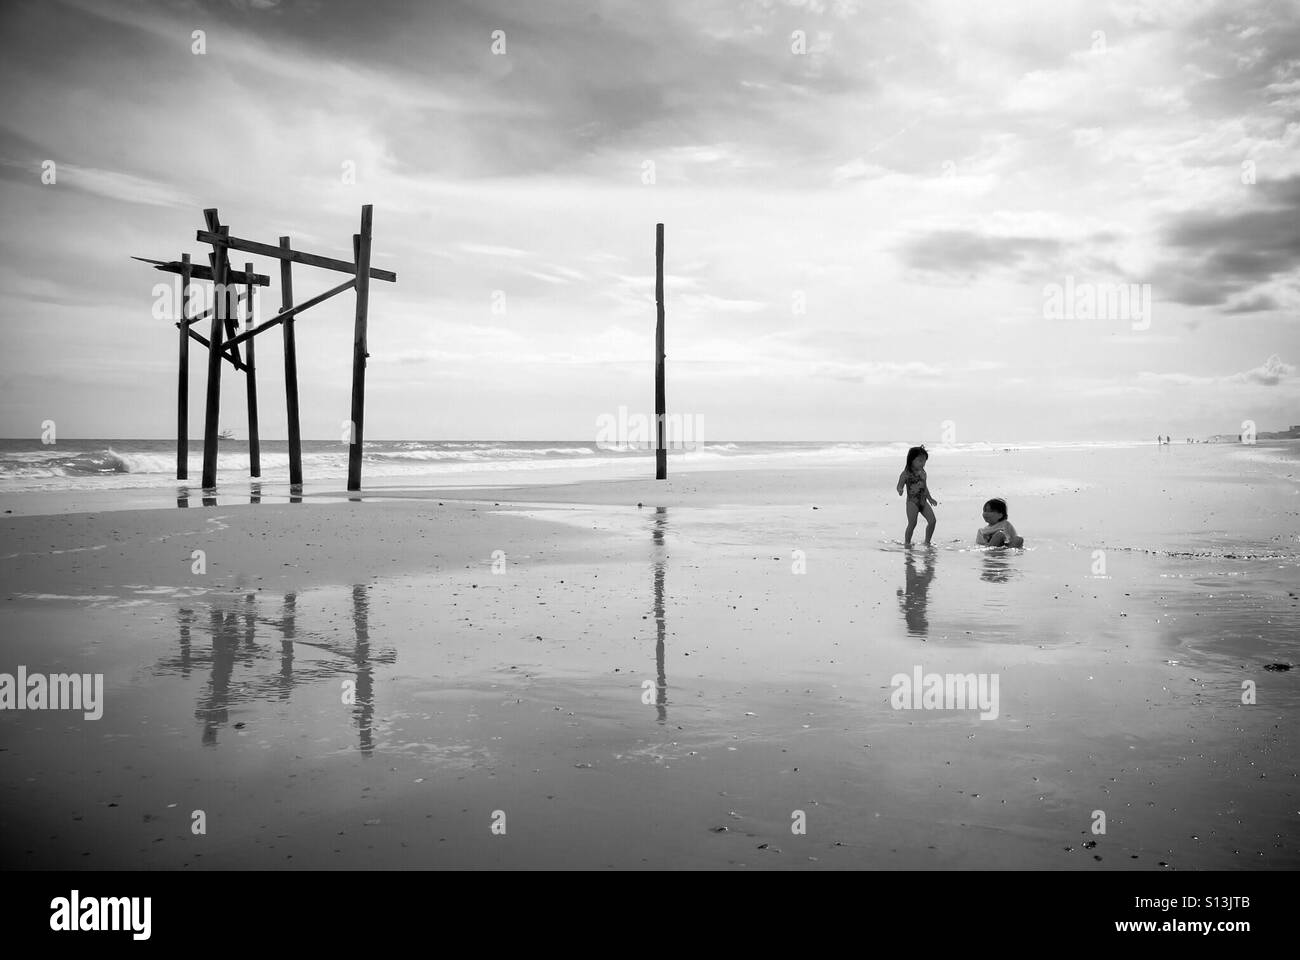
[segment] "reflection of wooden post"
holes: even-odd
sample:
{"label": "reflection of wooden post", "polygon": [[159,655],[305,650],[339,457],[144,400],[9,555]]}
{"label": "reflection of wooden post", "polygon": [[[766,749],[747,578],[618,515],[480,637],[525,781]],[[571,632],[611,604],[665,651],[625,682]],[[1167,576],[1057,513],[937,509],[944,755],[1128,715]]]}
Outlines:
{"label": "reflection of wooden post", "polygon": [[[214,279],[214,305],[209,336],[209,356],[205,416],[202,486],[207,490],[216,487],[221,368],[224,319],[229,306],[226,288],[228,263],[224,247],[214,247],[214,255],[211,259]],[[217,214],[215,209],[204,212],[208,219],[209,229],[223,234],[227,231],[216,224]]]}
{"label": "reflection of wooden post", "polygon": [[657,555],[653,565],[654,575],[654,613],[657,634],[656,651],[657,690],[656,701],[658,719],[660,723],[666,722],[667,687],[665,665],[665,644],[666,634],[664,588],[665,584],[664,529],[667,520],[666,507],[656,507],[655,527],[651,533]]}
{"label": "reflection of wooden post", "polygon": [[368,626],[368,591],[364,584],[353,585],[354,626],[356,634],[354,660],[357,667],[355,692],[356,696],[356,707],[354,711],[358,721],[359,731],[359,747],[364,755],[370,755],[373,745],[372,729],[374,708],[373,673],[370,652]]}
{"label": "reflection of wooden post", "polygon": [[182,255],[181,280],[181,300],[178,312],[179,344],[178,393],[177,408],[177,468],[176,479],[187,480],[188,442],[188,386],[189,298],[189,289],[191,277],[191,255],[187,253]]}
{"label": "reflection of wooden post", "polygon": [[[250,476],[256,478],[260,478],[260,442],[258,424],[258,413],[255,362],[255,337],[250,337],[246,342],[246,387],[249,436]],[[247,297],[245,305],[246,325],[249,330],[254,326],[254,305],[253,264],[245,262],[245,270]]]}
{"label": "reflection of wooden post", "polygon": [[[293,318],[282,323],[286,398],[288,427],[289,467],[291,487],[302,485],[302,469],[295,338]],[[293,307],[292,272],[292,261],[285,259],[280,261],[282,296],[282,312]],[[287,250],[290,246],[290,237],[283,236],[279,238],[280,248]]]}
{"label": "reflection of wooden post", "polygon": [[664,309],[663,267],[664,245],[664,224],[658,223],[656,234],[656,293],[657,313],[655,379],[656,461],[656,479],[667,479],[666,441],[665,434],[665,412],[666,408],[664,376],[665,372],[664,359],[665,320]]}
{"label": "reflection of wooden post", "polygon": [[296,593],[291,592],[285,595],[281,627],[282,633],[280,667],[279,684],[281,700],[288,700],[293,684],[293,643],[295,636]]}
{"label": "reflection of wooden post", "polygon": [[364,395],[367,348],[367,320],[371,246],[372,216],[373,206],[369,204],[362,206],[361,231],[354,243],[355,252],[356,304],[354,331],[354,345],[349,462],[347,490],[360,491],[363,442]]}

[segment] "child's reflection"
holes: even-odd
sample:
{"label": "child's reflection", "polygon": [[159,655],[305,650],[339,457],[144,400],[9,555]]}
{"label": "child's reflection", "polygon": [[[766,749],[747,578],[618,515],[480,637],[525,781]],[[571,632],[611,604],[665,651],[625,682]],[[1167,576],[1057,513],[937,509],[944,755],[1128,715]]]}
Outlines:
{"label": "child's reflection", "polygon": [[989,549],[983,553],[981,579],[990,583],[1007,583],[1015,576],[1017,572],[1012,565],[1015,553],[1000,549]]}
{"label": "child's reflection", "polygon": [[926,613],[927,590],[935,574],[934,564],[937,556],[937,551],[926,551],[921,555],[924,559],[918,570],[917,555],[910,550],[905,553],[905,587],[897,589],[897,594],[909,635],[925,639],[928,634],[928,621]]}

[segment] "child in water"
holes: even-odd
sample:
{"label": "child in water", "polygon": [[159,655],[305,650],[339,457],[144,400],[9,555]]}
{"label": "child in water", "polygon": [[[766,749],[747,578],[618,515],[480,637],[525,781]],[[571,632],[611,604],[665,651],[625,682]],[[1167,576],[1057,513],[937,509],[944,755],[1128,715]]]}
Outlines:
{"label": "child in water", "polygon": [[983,507],[983,517],[987,525],[976,532],[976,544],[982,546],[1001,547],[999,546],[1023,547],[1024,539],[1017,534],[1013,525],[1009,522],[1006,503],[1001,498],[994,498],[986,502]]}
{"label": "child in water", "polygon": [[905,468],[900,475],[896,489],[899,495],[906,493],[905,507],[907,520],[904,543],[910,546],[918,515],[924,516],[927,523],[924,543],[929,546],[937,521],[931,506],[939,503],[931,497],[928,489],[925,465],[928,459],[928,454],[923,445],[909,448]]}

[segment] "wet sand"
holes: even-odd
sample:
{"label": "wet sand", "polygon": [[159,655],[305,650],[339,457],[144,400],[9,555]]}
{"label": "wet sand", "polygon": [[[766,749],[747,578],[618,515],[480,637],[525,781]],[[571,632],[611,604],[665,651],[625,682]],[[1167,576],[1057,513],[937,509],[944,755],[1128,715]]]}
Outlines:
{"label": "wet sand", "polygon": [[[904,550],[893,462],[680,471],[667,483],[625,479],[487,489],[383,490],[354,501],[328,490],[298,502],[218,502],[217,507],[42,514],[34,494],[2,522],[3,670],[103,672],[107,705],[97,722],[67,711],[0,713],[0,825],[5,863],[32,867],[111,868],[745,867],[776,868],[1294,869],[1300,861],[1300,753],[1296,748],[1300,671],[1264,668],[1295,663],[1300,497],[1294,477],[1264,456],[1223,447],[993,453],[930,462],[940,524],[933,550]],[[998,675],[1000,702],[996,720],[968,710],[893,710],[890,678],[923,671]],[[1005,495],[1029,550],[988,552],[969,547],[983,498]],[[1242,704],[1242,681],[1255,683],[1257,703]],[[206,573],[192,573],[193,550],[205,550]],[[206,815],[206,835],[190,831],[196,810]],[[1100,809],[1107,832],[1090,831]],[[791,832],[801,810],[807,833]]]}

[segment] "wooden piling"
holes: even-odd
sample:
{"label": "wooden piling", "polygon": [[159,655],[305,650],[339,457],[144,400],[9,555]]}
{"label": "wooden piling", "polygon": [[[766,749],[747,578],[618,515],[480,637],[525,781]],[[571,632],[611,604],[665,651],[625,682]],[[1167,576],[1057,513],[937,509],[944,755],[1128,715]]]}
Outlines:
{"label": "wooden piling", "polygon": [[[303,482],[296,356],[295,327],[294,321],[291,317],[283,323],[283,344],[288,435],[289,470],[291,487],[301,488]],[[293,307],[292,271],[292,261],[286,258],[280,261],[282,295],[281,313]],[[286,251],[290,246],[290,237],[281,235],[278,245]]]}
{"label": "wooden piling", "polygon": [[656,459],[656,480],[667,479],[666,438],[665,413],[666,409],[665,388],[665,321],[663,268],[664,246],[664,223],[658,223],[656,233],[656,301],[657,305],[655,387]]}
{"label": "wooden piling", "polygon": [[[247,342],[245,364],[250,466],[250,478],[260,478],[260,443],[255,362],[255,338],[249,338]],[[248,330],[254,327],[254,305],[253,264],[246,261],[244,274],[246,281],[247,298],[245,305],[246,320],[245,325]]]}
{"label": "wooden piling", "polygon": [[368,204],[362,207],[361,230],[355,244],[356,307],[354,329],[354,347],[348,480],[347,487],[349,491],[360,491],[363,443],[365,369],[367,353],[367,327],[373,206]]}
{"label": "wooden piling", "polygon": [[177,411],[177,480],[188,480],[188,397],[189,289],[191,278],[191,259],[188,253],[182,256],[181,277],[181,298],[178,312],[179,348]]}
{"label": "wooden piling", "polygon": [[[202,487],[213,490],[216,486],[221,367],[224,320],[229,304],[226,288],[228,261],[223,247],[214,247],[214,253],[211,259],[214,276],[214,292],[215,300],[209,339],[209,354],[205,417],[203,466],[202,471]],[[224,232],[218,222],[216,209],[205,210],[205,217],[212,232]]]}

